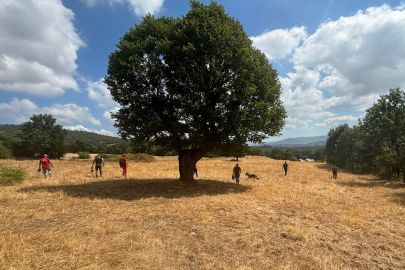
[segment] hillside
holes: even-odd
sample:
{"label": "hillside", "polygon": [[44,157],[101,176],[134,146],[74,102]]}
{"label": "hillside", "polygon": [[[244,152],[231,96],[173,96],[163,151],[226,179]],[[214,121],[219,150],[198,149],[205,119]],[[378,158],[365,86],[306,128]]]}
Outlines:
{"label": "hillside", "polygon": [[[73,131],[67,130],[67,134],[65,142],[68,143],[78,140],[83,141],[91,141],[94,143],[100,143],[108,145],[111,144],[116,144],[124,141],[121,138],[104,135],[83,131]],[[0,124],[0,136],[3,136],[11,138],[18,139],[19,127],[21,125],[16,125]]]}
{"label": "hillside", "polygon": [[329,136],[324,136],[303,137],[293,138],[289,138],[278,141],[265,143],[267,144],[266,145],[261,147],[267,147],[288,148],[313,148],[313,149],[325,147],[327,138]]}

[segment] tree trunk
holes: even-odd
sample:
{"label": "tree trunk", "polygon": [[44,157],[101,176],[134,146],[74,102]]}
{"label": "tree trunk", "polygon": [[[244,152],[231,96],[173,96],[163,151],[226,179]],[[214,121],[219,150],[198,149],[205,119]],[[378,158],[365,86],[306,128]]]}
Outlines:
{"label": "tree trunk", "polygon": [[178,158],[179,164],[180,181],[194,181],[193,174],[194,165],[204,156],[205,153],[206,152],[200,149],[183,149],[185,150],[181,150],[180,149]]}

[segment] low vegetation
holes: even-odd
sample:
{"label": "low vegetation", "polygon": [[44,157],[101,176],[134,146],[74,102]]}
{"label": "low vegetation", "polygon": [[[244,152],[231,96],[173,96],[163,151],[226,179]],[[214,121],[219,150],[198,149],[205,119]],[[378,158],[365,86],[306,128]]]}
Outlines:
{"label": "low vegetation", "polygon": [[0,166],[0,185],[12,185],[17,184],[23,182],[26,178],[27,174],[25,170],[22,168],[18,167],[14,167]]}
{"label": "low vegetation", "polygon": [[[103,178],[95,178],[86,162],[54,160],[53,177],[45,179],[42,174],[37,172],[37,161],[0,160],[0,165],[12,165],[27,169],[27,179],[23,184],[0,188],[0,269],[314,269],[405,269],[405,241],[405,184],[382,181],[370,175],[357,176],[340,170],[336,181],[332,179],[331,167],[323,163],[290,162],[290,172],[284,177],[282,162],[261,157],[249,156],[238,160],[242,170],[241,185],[236,185],[231,179],[232,169],[235,164],[228,158],[204,159],[197,163],[199,177],[195,183],[185,183],[177,180],[179,176],[177,160],[168,158],[148,163],[129,163],[128,178],[123,178],[117,162],[107,161],[103,170]],[[245,172],[256,173],[260,181],[246,180]]]}
{"label": "low vegetation", "polygon": [[91,158],[90,153],[86,152],[78,152],[78,158],[81,159],[89,159]]}

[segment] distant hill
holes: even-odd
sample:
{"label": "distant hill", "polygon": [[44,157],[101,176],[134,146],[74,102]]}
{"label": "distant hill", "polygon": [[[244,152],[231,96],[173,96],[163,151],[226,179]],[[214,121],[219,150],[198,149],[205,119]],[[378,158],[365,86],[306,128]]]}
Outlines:
{"label": "distant hill", "polygon": [[[68,143],[78,140],[83,141],[90,141],[94,143],[102,143],[107,145],[112,144],[116,144],[124,141],[121,138],[104,135],[99,134],[90,132],[82,131],[71,131],[67,130],[67,134],[65,142]],[[20,125],[0,124],[0,137],[2,136],[11,138],[18,139],[18,136]]]}
{"label": "distant hill", "polygon": [[326,134],[325,136],[302,137],[294,138],[289,138],[278,141],[273,142],[269,142],[264,146],[263,147],[286,148],[314,148],[312,149],[325,147],[327,138]]}

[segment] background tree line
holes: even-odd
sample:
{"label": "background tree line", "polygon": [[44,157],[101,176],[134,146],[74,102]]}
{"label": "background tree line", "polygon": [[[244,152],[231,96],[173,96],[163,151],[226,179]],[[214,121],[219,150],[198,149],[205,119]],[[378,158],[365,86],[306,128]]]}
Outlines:
{"label": "background tree line", "polygon": [[[89,132],[79,131],[71,131],[63,130],[61,126],[55,124],[56,120],[50,115],[33,115],[30,120],[20,125],[0,125],[0,158],[23,157],[33,157],[46,153],[53,158],[60,158],[66,153],[75,153],[82,152],[106,154],[139,153],[143,153],[155,156],[173,156],[178,153],[173,149],[163,147],[155,144],[154,140],[151,140],[146,143],[137,143],[125,141],[120,138],[107,136]],[[208,157],[217,157],[221,156],[238,158],[250,155],[265,156],[274,159],[297,161],[296,160],[309,158],[321,161],[324,161],[325,157],[324,149],[320,148],[315,150],[309,149],[301,149],[287,148],[287,149],[263,147],[253,147],[246,144],[238,145],[225,145],[221,148],[207,154]]]}
{"label": "background tree line", "polygon": [[388,95],[382,95],[374,105],[366,110],[366,115],[357,125],[350,127],[346,124],[340,125],[334,128],[329,131],[325,149],[328,163],[336,164],[338,167],[345,168],[358,173],[373,173],[386,180],[402,178],[405,183],[405,93],[398,88],[394,89],[390,89]]}

